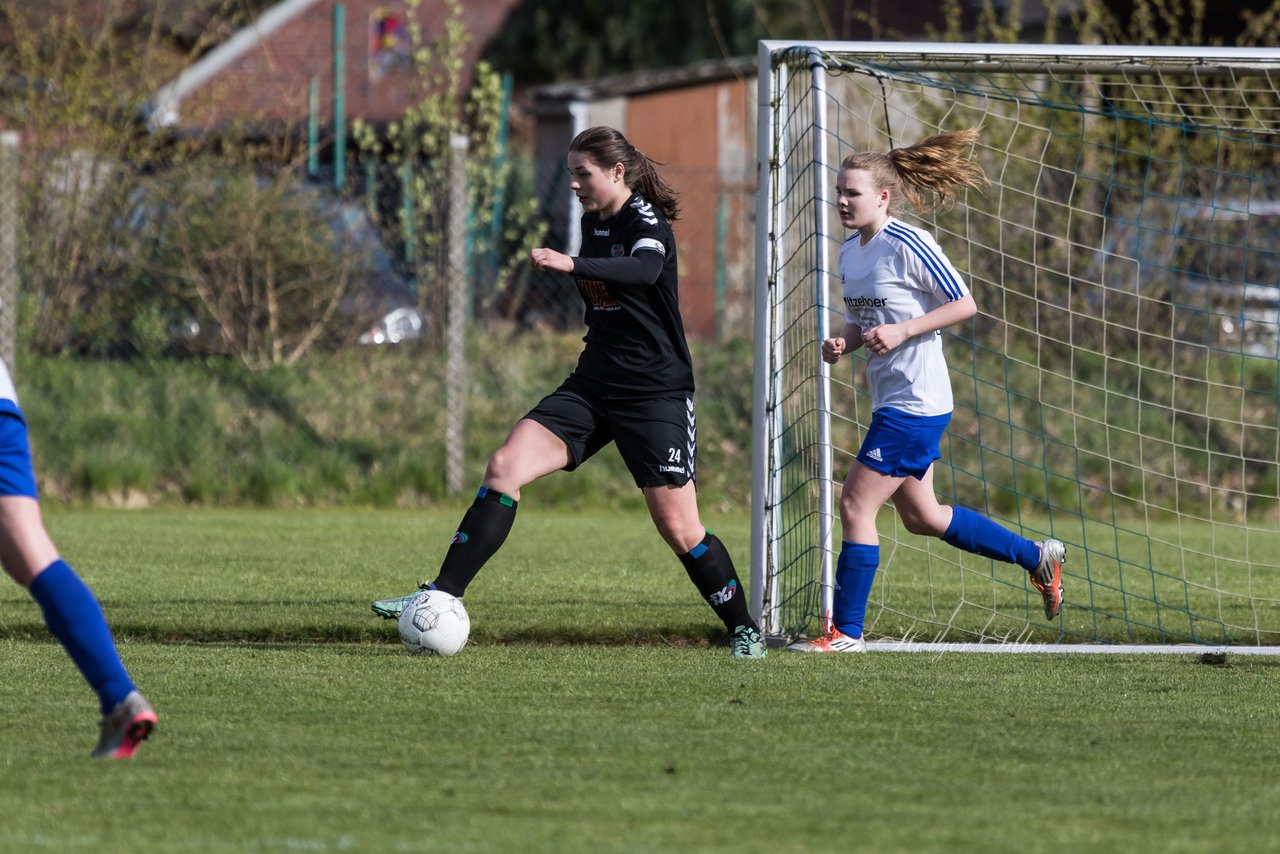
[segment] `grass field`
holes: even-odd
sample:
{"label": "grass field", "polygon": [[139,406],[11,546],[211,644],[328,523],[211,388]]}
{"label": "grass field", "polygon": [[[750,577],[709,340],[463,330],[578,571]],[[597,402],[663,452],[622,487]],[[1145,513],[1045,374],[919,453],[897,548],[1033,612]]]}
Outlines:
{"label": "grass field", "polygon": [[[773,652],[766,661],[732,661],[721,630],[641,514],[618,512],[566,514],[526,506],[511,540],[471,589],[472,644],[453,660],[410,657],[400,649],[393,625],[369,614],[368,600],[404,591],[433,570],[457,519],[456,511],[55,511],[48,520],[55,539],[102,599],[128,665],[161,714],[161,728],[131,764],[89,761],[97,707],[58,646],[48,641],[33,603],[14,584],[0,589],[0,658],[4,668],[0,851],[497,851],[579,852],[1038,851],[1275,851],[1280,834],[1280,661],[1241,655],[1212,666],[1195,656],[971,656],[933,653],[819,657]],[[706,520],[746,566],[748,519],[730,515]]]}

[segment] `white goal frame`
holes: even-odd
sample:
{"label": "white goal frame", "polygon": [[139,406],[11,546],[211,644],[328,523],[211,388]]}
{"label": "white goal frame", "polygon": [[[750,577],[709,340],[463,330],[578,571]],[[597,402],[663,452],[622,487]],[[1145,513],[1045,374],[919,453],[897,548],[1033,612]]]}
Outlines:
{"label": "white goal frame", "polygon": [[[1094,66],[1148,70],[1158,77],[1161,67],[1203,68],[1207,74],[1231,74],[1231,69],[1251,69],[1280,77],[1280,49],[928,43],[768,41],[758,43],[756,265],[750,606],[772,646],[782,645],[797,634],[787,620],[779,584],[779,540],[790,533],[781,508],[796,495],[781,483],[778,462],[786,431],[780,398],[786,373],[802,365],[815,385],[811,435],[801,439],[815,449],[811,490],[814,509],[807,541],[819,593],[818,612],[830,614],[839,531],[836,509],[844,470],[837,467],[832,436],[832,370],[819,357],[818,344],[841,317],[838,276],[832,263],[842,239],[829,196],[841,155],[855,146],[833,144],[838,130],[830,126],[827,67],[833,56],[850,65],[865,65],[869,79],[884,62],[923,71],[981,67],[985,62],[1033,75],[1040,70]],[[1029,617],[1021,627],[1003,615],[994,615],[990,632],[955,637],[943,619],[940,624],[908,625],[901,635],[872,630],[870,649],[908,651],[919,649],[966,651],[1205,652],[1228,649],[1249,654],[1280,654],[1280,625],[1265,625],[1253,644],[1178,637],[1131,644],[1066,634]],[[798,270],[813,280],[812,297],[817,311],[802,320],[813,345],[809,354],[782,351],[784,331],[800,320],[785,315],[782,293],[793,286]],[[1084,565],[1067,583],[1069,603],[1085,608],[1090,600],[1089,554],[1068,557]],[[804,246],[785,244],[784,232],[804,218],[811,237]],[[800,120],[793,113],[792,95],[804,88],[810,101]],[[784,142],[782,124],[793,120],[808,126]],[[941,239],[953,261],[969,250]],[[980,296],[980,309],[999,312],[998,299],[989,310]],[[801,139],[806,143],[789,150],[786,143]],[[885,95],[884,118],[888,125],[889,96]],[[859,413],[855,426],[867,426]],[[918,140],[896,140],[898,146]]]}

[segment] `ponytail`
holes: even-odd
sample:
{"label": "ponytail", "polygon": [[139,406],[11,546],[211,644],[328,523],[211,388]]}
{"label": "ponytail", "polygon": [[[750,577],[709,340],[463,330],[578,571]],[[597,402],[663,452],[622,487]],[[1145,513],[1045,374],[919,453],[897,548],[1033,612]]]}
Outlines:
{"label": "ponytail", "polygon": [[939,134],[907,147],[894,149],[887,153],[861,152],[846,157],[840,168],[866,170],[872,174],[877,189],[889,189],[891,194],[890,212],[897,215],[906,205],[920,213],[928,213],[947,208],[958,199],[962,188],[981,190],[989,183],[982,166],[971,158],[971,154],[978,137],[978,128]]}
{"label": "ponytail", "polygon": [[660,209],[670,223],[678,219],[680,211],[677,193],[657,171],[655,162],[634,147],[621,132],[609,127],[593,127],[579,133],[570,144],[569,149],[587,155],[595,165],[602,169],[608,169],[620,162],[624,167],[624,179],[627,186]]}

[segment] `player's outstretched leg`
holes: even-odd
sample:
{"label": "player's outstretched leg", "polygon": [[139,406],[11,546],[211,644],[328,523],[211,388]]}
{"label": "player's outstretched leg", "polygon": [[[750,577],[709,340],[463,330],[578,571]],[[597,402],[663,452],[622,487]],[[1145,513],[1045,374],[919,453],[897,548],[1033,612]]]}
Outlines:
{"label": "player's outstretched leg", "polygon": [[157,724],[157,715],[137,690],[120,659],[111,633],[100,606],[90,590],[67,563],[57,560],[36,576],[30,585],[29,592],[40,606],[47,626],[66,651],[98,696],[103,716],[100,740],[92,756],[109,758],[131,758],[140,743],[148,737]]}
{"label": "player's outstretched leg", "polygon": [[1037,543],[1024,538],[982,515],[962,507],[953,507],[951,523],[941,538],[952,546],[978,555],[1016,564],[1028,571],[1030,583],[1041,593],[1047,620],[1052,620],[1058,615],[1064,595],[1061,574],[1062,565],[1065,561],[1065,545],[1057,539],[1050,539]]}
{"label": "player's outstretched leg", "polygon": [[504,493],[482,486],[455,533],[438,575],[434,582],[421,584],[418,589],[406,595],[375,601],[370,605],[374,613],[386,619],[398,619],[405,605],[421,590],[438,589],[462,599],[467,587],[484,565],[502,545],[513,526],[519,502]]}
{"label": "player's outstretched leg", "polygon": [[678,556],[690,579],[730,633],[730,654],[736,658],[765,658],[767,650],[758,626],[751,617],[745,599],[745,594],[737,577],[733,562],[725,546],[715,535],[708,531],[701,542],[690,551]]}
{"label": "player's outstretched leg", "polygon": [[45,623],[95,693],[104,719],[103,734],[94,756],[130,757],[155,726],[157,718],[153,709],[142,700],[145,712],[135,702],[122,736],[106,740],[107,721],[124,716],[119,710],[133,696],[141,698],[120,658],[113,637],[98,600],[69,564],[62,560],[42,521],[26,423],[18,407],[7,370],[0,360],[0,562],[6,574],[27,591],[39,606]]}

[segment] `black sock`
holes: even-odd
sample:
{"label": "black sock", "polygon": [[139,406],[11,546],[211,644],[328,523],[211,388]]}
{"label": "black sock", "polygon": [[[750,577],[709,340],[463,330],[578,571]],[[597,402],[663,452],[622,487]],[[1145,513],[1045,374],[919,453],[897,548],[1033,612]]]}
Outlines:
{"label": "black sock", "polygon": [[721,541],[708,531],[702,542],[689,552],[678,556],[695,586],[730,632],[739,626],[747,625],[758,630],[758,626],[750,616],[744,590],[737,578],[732,559]]}
{"label": "black sock", "polygon": [[463,596],[467,587],[484,565],[503,544],[514,523],[518,501],[500,492],[482,486],[472,504],[464,516],[443,561],[437,577],[432,584],[435,588],[459,597]]}

